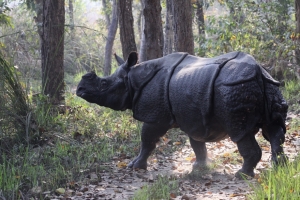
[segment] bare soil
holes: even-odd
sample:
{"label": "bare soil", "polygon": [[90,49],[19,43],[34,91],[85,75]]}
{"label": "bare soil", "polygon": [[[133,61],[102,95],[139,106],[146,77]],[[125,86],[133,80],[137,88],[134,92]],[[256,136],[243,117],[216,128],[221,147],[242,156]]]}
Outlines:
{"label": "bare soil", "polygon": [[[238,200],[247,199],[246,195],[253,191],[251,185],[257,184],[261,173],[271,167],[270,162],[271,156],[269,143],[262,138],[261,134],[257,134],[257,139],[262,149],[263,155],[255,170],[255,178],[248,180],[239,180],[234,177],[235,172],[242,167],[242,158],[239,154],[236,145],[230,139],[226,139],[220,142],[214,143],[207,143],[208,155],[209,159],[212,160],[211,168],[198,171],[192,171],[192,164],[195,160],[195,156],[188,143],[182,145],[179,139],[186,136],[182,135],[178,135],[178,141],[173,141],[165,137],[158,143],[156,152],[148,159],[148,170],[135,170],[125,169],[131,159],[116,157],[109,163],[101,163],[102,170],[99,172],[93,172],[88,175],[85,181],[70,184],[69,188],[64,191],[57,191],[56,194],[44,194],[50,199],[126,199],[130,199],[137,190],[156,181],[159,175],[168,176],[179,181],[179,192],[170,194],[170,199],[183,199],[190,200],[194,199],[209,200]],[[286,135],[286,141],[284,145],[285,152],[291,161],[300,149],[300,130],[296,130],[291,133]],[[164,152],[164,149],[173,145],[179,145],[178,150],[172,153]],[[300,117],[292,114],[290,118]]]}

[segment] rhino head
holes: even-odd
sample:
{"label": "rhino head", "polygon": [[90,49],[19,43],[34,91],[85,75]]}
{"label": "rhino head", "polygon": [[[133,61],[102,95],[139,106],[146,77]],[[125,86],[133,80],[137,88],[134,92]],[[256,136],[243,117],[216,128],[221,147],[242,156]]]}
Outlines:
{"label": "rhino head", "polygon": [[135,52],[131,52],[126,62],[116,55],[115,56],[117,61],[120,66],[112,75],[104,77],[98,77],[95,72],[91,72],[83,75],[81,80],[77,86],[76,95],[82,98],[91,103],[94,103],[103,106],[108,107],[115,110],[122,110],[131,109],[132,105],[130,97],[130,89],[128,83],[128,73],[130,70],[130,68],[136,64],[138,60],[138,54]]}

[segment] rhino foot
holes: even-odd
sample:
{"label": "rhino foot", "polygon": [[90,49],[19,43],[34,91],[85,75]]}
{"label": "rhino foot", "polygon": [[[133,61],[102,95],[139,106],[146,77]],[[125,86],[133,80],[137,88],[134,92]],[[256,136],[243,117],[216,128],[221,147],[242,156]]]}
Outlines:
{"label": "rhino foot", "polygon": [[147,167],[147,160],[146,162],[144,161],[139,160],[138,156],[137,158],[132,161],[128,164],[127,168],[138,169],[145,169],[146,171]]}
{"label": "rhino foot", "polygon": [[193,165],[193,169],[200,169],[207,168],[208,167],[208,163],[209,164],[212,162],[211,159],[206,158],[208,159],[198,161],[196,160]]}
{"label": "rhino foot", "polygon": [[246,172],[241,169],[237,172],[236,171],[235,177],[242,180],[245,179],[249,179],[254,178],[255,175],[253,171],[251,172]]}
{"label": "rhino foot", "polygon": [[272,156],[272,163],[276,166],[283,166],[287,164],[288,160],[288,156],[284,155],[286,154],[280,154],[282,155]]}

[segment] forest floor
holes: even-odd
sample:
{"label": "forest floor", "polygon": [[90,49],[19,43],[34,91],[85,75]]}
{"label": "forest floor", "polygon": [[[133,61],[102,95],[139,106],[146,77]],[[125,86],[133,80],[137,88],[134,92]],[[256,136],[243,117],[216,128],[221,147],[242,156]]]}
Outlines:
{"label": "forest floor", "polygon": [[[176,151],[172,153],[164,152],[164,148],[169,145],[180,145],[180,140],[174,141],[164,137],[157,145],[157,149],[153,155],[148,159],[148,170],[136,170],[125,169],[132,158],[128,159],[124,157],[114,157],[110,162],[101,164],[104,169],[100,172],[91,172],[85,181],[76,183],[69,189],[60,193],[58,189],[57,195],[49,195],[47,199],[130,199],[136,191],[147,185],[153,184],[161,175],[170,177],[170,181],[177,180],[179,184],[179,191],[170,192],[170,199],[181,199],[190,200],[194,199],[209,200],[229,199],[234,200],[247,199],[247,195],[253,191],[252,185],[259,183],[260,173],[271,168],[270,161],[271,156],[269,143],[264,139],[260,133],[255,136],[262,149],[263,155],[255,170],[255,178],[248,180],[239,180],[234,177],[235,172],[242,167],[242,158],[239,154],[236,145],[229,138],[215,143],[207,143],[208,156],[212,163],[212,167],[201,172],[192,171],[192,164],[196,158],[193,151],[188,143],[184,144]],[[293,160],[300,148],[300,130],[298,130],[286,135],[286,140],[284,144],[284,150],[289,159]],[[290,119],[300,116],[294,115],[289,115]],[[181,133],[178,137],[187,137]]]}

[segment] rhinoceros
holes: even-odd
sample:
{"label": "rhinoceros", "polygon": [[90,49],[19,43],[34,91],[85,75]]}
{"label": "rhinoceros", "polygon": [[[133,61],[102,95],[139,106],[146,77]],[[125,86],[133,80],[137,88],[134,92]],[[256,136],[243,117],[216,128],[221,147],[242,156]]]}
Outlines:
{"label": "rhinoceros", "polygon": [[245,175],[254,177],[254,169],[261,158],[262,152],[255,137],[261,127],[263,137],[270,142],[272,155],[272,162],[276,164],[285,162],[287,158],[284,154],[282,144],[284,143],[286,130],[285,123],[288,107],[279,89],[279,82],[273,79],[269,73],[255,61],[251,55],[241,52],[233,52],[212,58],[202,58],[180,52],[170,54],[160,58],[138,63],[138,56],[137,52],[131,52],[126,62],[117,56],[120,67],[112,75],[100,78],[93,72],[88,73],[83,76],[77,88],[76,94],[87,101],[116,110],[123,111],[130,108],[133,113],[133,117],[143,123],[141,134],[141,141],[140,154],[127,166],[131,168],[147,169],[147,160],[160,138],[171,128],[179,128],[189,136],[191,146],[195,153],[196,159],[192,167],[196,168],[207,164],[207,155],[206,142],[216,142],[228,137],[237,144],[238,149],[244,161],[242,167],[235,175],[240,178]]}

